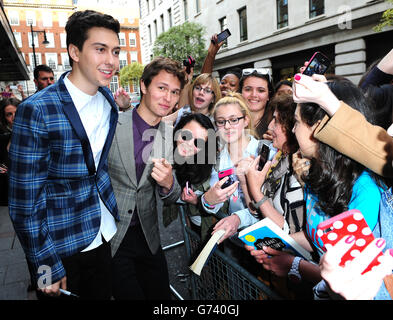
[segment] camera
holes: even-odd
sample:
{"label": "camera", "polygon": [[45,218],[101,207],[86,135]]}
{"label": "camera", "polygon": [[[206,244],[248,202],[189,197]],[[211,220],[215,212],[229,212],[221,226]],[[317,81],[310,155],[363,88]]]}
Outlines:
{"label": "camera", "polygon": [[183,60],[183,64],[186,68],[187,75],[188,74],[190,74],[191,70],[195,65],[196,61],[195,60],[192,56],[188,56],[187,59]]}

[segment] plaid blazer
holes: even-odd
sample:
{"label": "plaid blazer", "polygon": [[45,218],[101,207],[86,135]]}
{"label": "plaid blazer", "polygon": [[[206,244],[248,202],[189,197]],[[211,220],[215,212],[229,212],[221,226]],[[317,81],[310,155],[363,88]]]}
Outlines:
{"label": "plaid blazer", "polygon": [[58,82],[31,96],[18,106],[14,123],[10,150],[9,193],[9,211],[16,232],[32,269],[32,276],[35,281],[39,277],[38,268],[45,265],[51,268],[52,283],[59,281],[66,274],[60,259],[76,254],[88,246],[94,239],[99,231],[101,215],[99,196],[114,217],[118,220],[118,212],[115,198],[108,173],[107,157],[113,138],[118,117],[118,111],[111,93],[107,88],[99,88],[99,90],[111,104],[110,127],[99,164],[96,170],[88,138],[73,102],[64,84],[64,73]]}

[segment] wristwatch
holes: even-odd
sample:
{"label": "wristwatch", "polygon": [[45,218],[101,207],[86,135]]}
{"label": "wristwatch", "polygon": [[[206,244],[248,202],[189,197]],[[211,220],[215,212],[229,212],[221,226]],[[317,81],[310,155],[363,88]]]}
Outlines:
{"label": "wristwatch", "polygon": [[296,282],[300,282],[301,280],[301,276],[299,272],[299,269],[300,261],[303,259],[299,257],[295,257],[292,263],[291,269],[290,270],[288,274],[288,278],[292,281]]}

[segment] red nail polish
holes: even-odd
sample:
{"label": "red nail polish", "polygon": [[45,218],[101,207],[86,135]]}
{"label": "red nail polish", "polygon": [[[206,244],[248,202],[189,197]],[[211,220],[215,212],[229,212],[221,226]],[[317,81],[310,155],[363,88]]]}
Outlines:
{"label": "red nail polish", "polygon": [[302,77],[298,74],[296,74],[294,78],[296,81],[299,81],[301,78]]}
{"label": "red nail polish", "polygon": [[351,235],[350,236],[349,235],[345,241],[345,243],[350,244],[354,242],[356,238],[354,237],[356,236]]}
{"label": "red nail polish", "polygon": [[382,248],[385,244],[386,241],[385,240],[381,238],[382,239],[379,239],[376,243],[376,245],[378,248]]}

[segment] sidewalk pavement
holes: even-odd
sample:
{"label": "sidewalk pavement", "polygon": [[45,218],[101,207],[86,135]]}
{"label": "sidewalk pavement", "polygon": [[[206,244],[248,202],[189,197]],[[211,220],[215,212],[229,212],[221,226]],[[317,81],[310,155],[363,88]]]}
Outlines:
{"label": "sidewalk pavement", "polygon": [[30,277],[24,253],[19,241],[14,231],[14,229],[8,213],[8,207],[0,206],[0,300],[36,300],[35,293],[26,291],[30,281]]}

